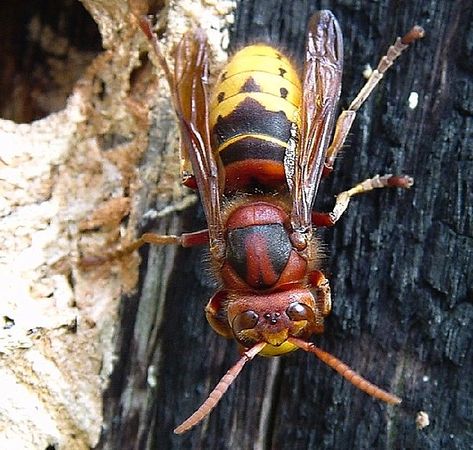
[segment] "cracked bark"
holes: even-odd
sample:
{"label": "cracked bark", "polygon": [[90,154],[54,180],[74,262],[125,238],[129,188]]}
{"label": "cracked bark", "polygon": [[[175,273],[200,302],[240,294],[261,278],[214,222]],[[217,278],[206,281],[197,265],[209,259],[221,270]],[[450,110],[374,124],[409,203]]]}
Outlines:
{"label": "cracked bark", "polygon": [[[400,407],[388,407],[367,397],[309,355],[298,352],[276,362],[258,357],[249,364],[207,421],[184,436],[172,436],[172,429],[198,406],[236,358],[236,345],[215,335],[206,323],[202,309],[214,289],[207,272],[203,249],[177,250],[171,271],[162,255],[175,251],[162,249],[144,250],[143,286],[165,267],[170,278],[159,293],[145,291],[125,303],[138,315],[159,296],[162,311],[153,342],[138,330],[129,313],[123,316],[124,335],[120,361],[106,405],[110,427],[103,437],[103,448],[114,448],[125,441],[127,448],[257,449],[348,448],[467,448],[473,444],[471,394],[472,263],[473,259],[471,139],[473,127],[472,64],[473,8],[467,0],[454,2],[417,1],[401,6],[392,0],[368,4],[337,1],[322,4],[335,12],[344,33],[345,61],[341,107],[346,107],[363,82],[361,73],[366,63],[374,65],[396,36],[418,23],[426,28],[426,37],[403,55],[359,113],[351,134],[350,143],[336,163],[335,174],[324,183],[316,204],[320,209],[329,209],[334,194],[375,173],[403,172],[413,175],[417,184],[409,191],[379,191],[354,200],[345,216],[333,230],[320,232],[327,249],[324,267],[331,279],[334,309],[326,324],[326,333],[315,341],[373,381],[404,398]],[[281,44],[297,61],[301,56],[309,14],[321,6],[316,2],[240,1],[231,40],[232,49],[259,39]],[[182,215],[184,230],[198,230],[204,225],[199,207]],[[430,427],[416,430],[415,415],[422,409],[430,415]],[[157,381],[155,390],[145,386],[145,370],[151,362]],[[413,111],[406,107],[409,93],[419,93],[419,105]],[[146,358],[141,360],[134,349],[138,345],[147,345]],[[131,408],[123,393],[137,401]]]}
{"label": "cracked bark", "polygon": [[[396,1],[383,1],[365,5],[335,1],[329,3],[344,29],[345,66],[341,107],[346,107],[361,86],[364,64],[374,65],[396,36],[418,23],[426,28],[427,36],[402,56],[357,116],[349,144],[336,164],[335,174],[325,182],[316,202],[319,209],[330,209],[333,195],[374,173],[403,172],[413,175],[417,184],[409,191],[379,191],[354,200],[345,216],[333,230],[320,233],[327,248],[324,267],[331,279],[334,309],[326,324],[326,333],[315,341],[373,381],[404,398],[400,407],[388,407],[367,397],[309,355],[298,352],[276,362],[258,357],[250,363],[207,421],[184,436],[173,436],[172,429],[199,405],[237,356],[235,344],[217,337],[206,323],[202,309],[213,290],[201,249],[176,250],[172,270],[162,256],[175,250],[157,249],[143,251],[142,287],[165,268],[170,278],[158,293],[145,291],[125,303],[124,330],[121,358],[106,404],[109,427],[102,440],[102,448],[114,448],[125,441],[125,448],[259,449],[346,448],[467,448],[473,444],[471,404],[472,271],[473,258],[471,137],[473,128],[472,63],[473,10],[470,2],[411,2],[400,7]],[[321,5],[300,1],[273,1],[267,2],[239,1],[230,45],[233,49],[258,39],[279,43],[297,60],[302,54],[307,17]],[[152,341],[136,327],[144,309],[159,297],[160,318]],[[182,214],[184,230],[196,230],[205,225],[199,208]],[[422,409],[430,415],[430,427],[416,430],[415,415]],[[145,370],[151,362],[157,382],[155,389],[145,386]],[[419,94],[419,107],[410,111],[406,103],[412,90]],[[146,344],[146,358],[141,359],[134,347]],[[158,313],[155,304],[149,318]]]}
{"label": "cracked bark", "polygon": [[[324,182],[316,203],[320,210],[330,209],[334,195],[374,173],[403,172],[411,174],[417,182],[410,191],[377,191],[354,200],[335,229],[319,233],[326,247],[323,267],[331,280],[334,308],[327,321],[325,334],[314,341],[371,380],[405,399],[400,407],[388,407],[367,397],[311,356],[300,352],[275,360],[257,358],[248,365],[207,421],[184,436],[173,436],[172,429],[194,411],[237,357],[236,345],[217,336],[206,323],[202,308],[216,288],[208,273],[205,249],[146,248],[141,251],[142,263],[138,292],[122,299],[117,327],[115,365],[104,400],[104,427],[98,448],[196,449],[417,448],[441,449],[470,448],[473,444],[472,421],[472,334],[473,308],[472,149],[473,112],[473,5],[467,0],[448,2],[418,0],[401,5],[393,0],[375,2],[345,1],[318,2],[270,0],[263,2],[244,0],[238,2],[231,39],[231,49],[260,39],[283,45],[296,61],[301,59],[308,16],[321,7],[330,8],[339,20],[344,34],[345,62],[341,108],[346,107],[363,83],[361,72],[368,62],[372,67],[395,38],[416,23],[425,27],[427,36],[404,54],[361,110],[351,131],[350,142],[337,162],[333,176]],[[167,208],[170,199],[157,196],[154,181],[165,183],[175,128],[165,99],[157,101],[155,124],[149,135],[149,149],[140,162],[141,173],[154,173],[145,179],[134,209],[134,218],[152,209]],[[151,229],[160,232],[194,231],[205,226],[201,209],[196,206],[146,224],[138,232]],[[422,430],[416,429],[415,418],[419,410],[428,412],[431,424]],[[419,93],[419,105],[413,111],[406,106],[410,94]],[[16,107],[27,107],[25,122],[37,113],[24,99]],[[94,442],[95,433],[77,444],[65,448],[85,448],[84,442]],[[120,142],[111,142],[105,150],[120,148]],[[109,5],[105,2],[83,2],[87,4]]]}

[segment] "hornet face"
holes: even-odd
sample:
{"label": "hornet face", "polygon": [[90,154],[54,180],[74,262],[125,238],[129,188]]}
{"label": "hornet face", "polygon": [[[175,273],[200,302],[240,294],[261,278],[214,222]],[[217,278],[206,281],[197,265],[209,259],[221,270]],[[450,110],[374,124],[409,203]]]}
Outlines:
{"label": "hornet face", "polygon": [[274,356],[284,354],[297,348],[286,340],[290,337],[306,338],[315,333],[320,332],[323,327],[323,318],[321,313],[318,309],[314,295],[307,289],[299,288],[262,295],[238,296],[239,302],[232,302],[232,296],[229,295],[227,315],[233,336],[243,347],[249,348],[260,342],[268,344],[260,354],[267,356]]}

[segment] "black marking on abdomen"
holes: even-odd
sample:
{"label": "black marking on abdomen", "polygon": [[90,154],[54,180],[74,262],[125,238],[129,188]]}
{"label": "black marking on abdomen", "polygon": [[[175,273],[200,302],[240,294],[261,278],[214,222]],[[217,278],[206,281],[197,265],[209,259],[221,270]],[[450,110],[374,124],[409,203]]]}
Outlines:
{"label": "black marking on abdomen", "polygon": [[283,163],[285,154],[286,148],[279,144],[252,136],[244,137],[230,144],[219,153],[222,161],[225,166],[231,163],[244,160],[254,159],[278,161]]}
{"label": "black marking on abdomen", "polygon": [[239,91],[239,93],[248,92],[261,92],[261,88],[255,81],[253,77],[249,77],[245,82]]}
{"label": "black marking on abdomen", "polygon": [[216,123],[212,130],[212,137],[217,147],[233,137],[248,134],[260,134],[269,136],[280,140],[287,143],[291,137],[291,130],[292,122],[288,119],[283,111],[269,111],[255,99],[247,97],[229,114],[226,117],[218,116]]}

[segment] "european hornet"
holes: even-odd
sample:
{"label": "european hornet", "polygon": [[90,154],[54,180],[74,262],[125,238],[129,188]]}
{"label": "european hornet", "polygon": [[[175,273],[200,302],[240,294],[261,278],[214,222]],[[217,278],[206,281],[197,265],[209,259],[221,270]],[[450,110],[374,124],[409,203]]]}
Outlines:
{"label": "european hornet", "polygon": [[162,244],[177,244],[185,247],[209,243],[213,271],[222,288],[211,298],[205,309],[206,316],[213,329],[223,337],[236,339],[241,349],[241,358],[223,377],[201,406],[173,431],[183,433],[203,420],[216,405],[247,362],[257,355],[278,356],[300,348],[314,354],[361,390],[387,403],[398,404],[402,400],[367,381],[336,358],[308,341],[311,335],[323,333],[325,318],[331,311],[330,283],[318,267],[320,245],[314,237],[314,228],[334,225],[346,209],[352,196],[385,187],[409,188],[414,182],[409,176],[375,176],[338,195],[332,213],[313,213],[313,205],[321,178],[331,172],[335,158],[345,141],[357,111],[401,52],[424,34],[423,28],[416,26],[391,46],[348,109],[342,112],[333,131],[341,86],[343,58],[343,40],[339,24],[331,11],[319,11],[311,18],[308,28],[302,79],[288,58],[278,48],[265,44],[250,45],[240,50],[230,59],[210,93],[208,86],[208,51],[205,33],[199,29],[187,33],[175,49],[174,71],[169,68],[147,18],[140,19],[140,25],[150,42],[170,86],[181,135],[181,165],[184,184],[198,187],[209,229],[177,236],[164,236],[147,233],[127,248],[128,253],[145,243]]}

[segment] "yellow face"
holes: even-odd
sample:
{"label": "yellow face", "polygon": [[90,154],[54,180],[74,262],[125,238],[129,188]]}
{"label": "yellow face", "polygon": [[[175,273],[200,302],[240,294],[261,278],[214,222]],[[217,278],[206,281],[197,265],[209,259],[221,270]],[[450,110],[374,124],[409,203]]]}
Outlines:
{"label": "yellow face", "polygon": [[269,357],[275,356],[279,356],[293,351],[297,350],[297,347],[291,343],[290,343],[286,341],[287,342],[285,342],[279,346],[275,346],[268,344],[267,344],[259,354],[259,355]]}
{"label": "yellow face", "polygon": [[312,293],[308,290],[303,288],[296,288],[291,290],[274,292],[270,294],[255,296],[256,295],[246,296],[241,295],[228,302],[228,319],[235,339],[246,349],[251,348],[262,341],[267,345],[258,353],[263,356],[278,356],[295,350],[297,346],[287,340],[292,337],[298,337],[307,340],[316,329],[315,325],[321,321]]}

